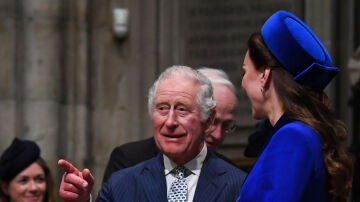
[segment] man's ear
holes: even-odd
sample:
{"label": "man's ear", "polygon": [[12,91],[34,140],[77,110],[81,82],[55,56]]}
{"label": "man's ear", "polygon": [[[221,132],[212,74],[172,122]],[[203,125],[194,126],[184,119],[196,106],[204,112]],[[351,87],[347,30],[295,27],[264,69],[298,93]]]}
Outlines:
{"label": "man's ear", "polygon": [[209,117],[206,122],[205,130],[205,134],[207,135],[214,131],[216,127],[214,122],[215,120],[216,111],[214,108],[211,112]]}

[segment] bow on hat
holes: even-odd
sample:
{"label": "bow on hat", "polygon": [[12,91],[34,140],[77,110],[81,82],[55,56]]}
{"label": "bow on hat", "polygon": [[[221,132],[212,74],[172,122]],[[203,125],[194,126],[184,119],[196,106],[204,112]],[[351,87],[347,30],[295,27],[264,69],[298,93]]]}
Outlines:
{"label": "bow on hat", "polygon": [[281,64],[293,77],[299,84],[308,86],[317,91],[322,91],[335,76],[339,72],[338,68],[332,66],[332,61],[330,56],[325,47],[313,32],[304,22],[294,15],[285,11],[278,11],[269,18],[264,24],[261,30],[261,34],[267,47],[274,56]]}

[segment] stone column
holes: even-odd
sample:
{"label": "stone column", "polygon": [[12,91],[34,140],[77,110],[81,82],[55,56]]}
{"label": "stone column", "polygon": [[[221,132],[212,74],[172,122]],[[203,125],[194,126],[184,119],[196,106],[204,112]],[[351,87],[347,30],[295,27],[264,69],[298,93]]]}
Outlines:
{"label": "stone column", "polygon": [[91,78],[89,78],[88,43],[88,25],[87,18],[88,0],[78,0],[76,1],[68,0],[63,2],[62,17],[62,36],[63,46],[60,54],[63,60],[61,76],[63,76],[62,83],[62,102],[60,126],[59,144],[58,154],[60,158],[65,158],[73,163],[80,168],[84,168],[85,158],[87,157],[88,137],[88,129],[89,101],[90,103],[88,83]]}
{"label": "stone column", "polygon": [[55,170],[57,159],[56,153],[57,143],[57,139],[59,132],[59,117],[60,77],[60,51],[62,47],[60,43],[59,24],[60,4],[61,0],[27,0],[23,2],[23,41],[24,43],[23,48],[24,52],[23,59],[23,81],[18,81],[24,85],[19,87],[23,93],[22,98],[22,107],[18,110],[23,110],[18,113],[18,119],[23,119],[23,125],[18,132],[18,135],[28,139],[35,140],[41,148],[43,156],[53,170]]}
{"label": "stone column", "polygon": [[18,14],[16,8],[16,1],[5,1],[0,3],[0,39],[1,43],[0,50],[0,54],[1,58],[0,63],[0,154],[11,142],[16,133],[16,95],[17,91],[16,90],[18,84],[16,80],[17,71],[16,67],[18,63],[17,51],[17,41],[18,35],[16,34],[17,26],[17,22]]}

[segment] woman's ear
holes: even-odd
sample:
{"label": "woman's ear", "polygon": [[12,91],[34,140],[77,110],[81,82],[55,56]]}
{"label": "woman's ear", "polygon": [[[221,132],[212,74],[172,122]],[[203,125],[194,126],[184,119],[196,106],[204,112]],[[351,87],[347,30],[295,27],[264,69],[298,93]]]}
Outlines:
{"label": "woman's ear", "polygon": [[267,67],[264,67],[262,74],[262,79],[263,87],[266,88],[267,88],[270,82],[271,76],[271,68],[269,66],[265,66]]}
{"label": "woman's ear", "polygon": [[0,181],[0,187],[3,193],[7,195],[8,195],[9,191],[8,192],[9,187],[8,189],[9,186],[9,183],[2,181]]}

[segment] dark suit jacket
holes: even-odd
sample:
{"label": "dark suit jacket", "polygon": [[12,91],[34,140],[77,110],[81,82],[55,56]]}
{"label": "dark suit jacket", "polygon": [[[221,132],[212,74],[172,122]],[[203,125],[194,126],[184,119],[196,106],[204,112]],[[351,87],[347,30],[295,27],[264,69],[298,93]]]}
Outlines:
{"label": "dark suit jacket", "polygon": [[[107,181],[113,173],[119,170],[129,167],[133,166],[139,163],[154,157],[159,153],[159,151],[156,145],[154,138],[151,137],[146,139],[138,141],[128,143],[114,148],[110,156],[104,175],[103,179],[103,183]],[[231,160],[220,154],[216,152],[216,155],[231,164],[235,165]]]}
{"label": "dark suit jacket", "polygon": [[[163,159],[162,155],[160,152],[157,156],[134,166],[129,168],[123,169],[114,173],[111,177],[103,186],[98,195],[97,201],[142,201],[167,202],[167,195],[166,180],[164,172]],[[218,157],[213,152],[209,151],[204,163],[200,175],[194,197],[194,202],[206,201],[207,202],[211,201],[228,202],[235,201],[239,193],[246,176],[246,173],[237,168]]]}
{"label": "dark suit jacket", "polygon": [[154,157],[158,154],[159,151],[156,145],[155,141],[153,137],[142,140],[128,143],[114,148],[111,154],[104,174],[103,183],[115,172],[121,169],[127,168]]}

